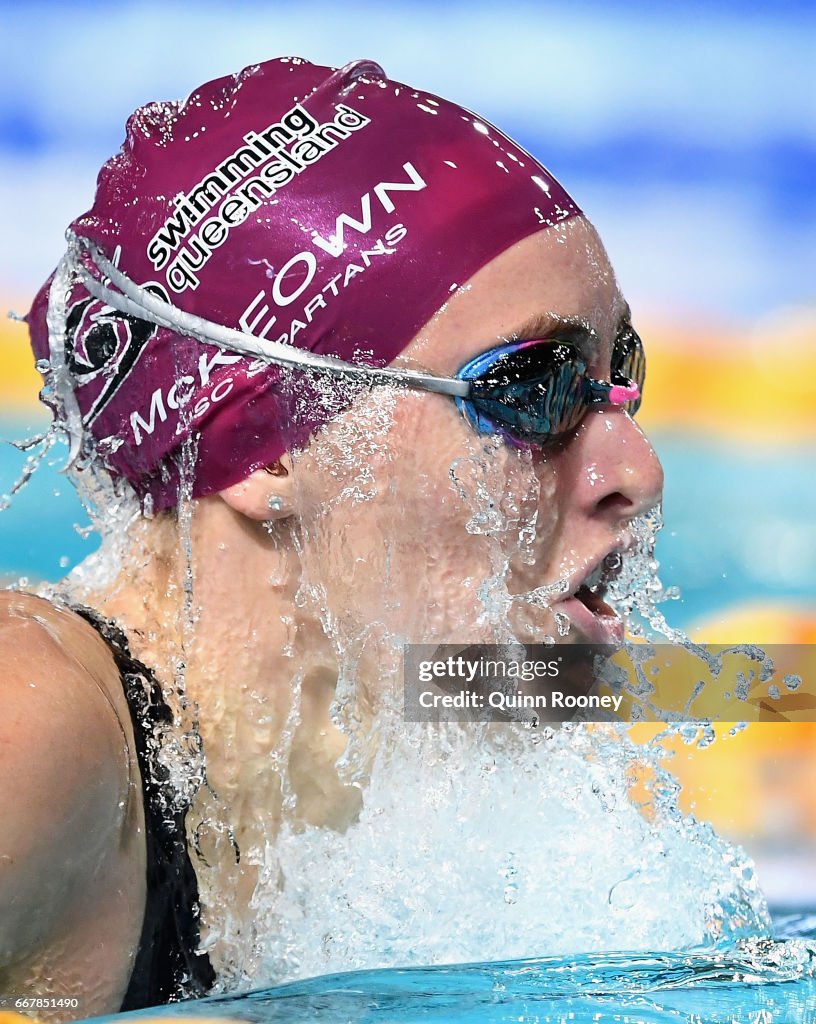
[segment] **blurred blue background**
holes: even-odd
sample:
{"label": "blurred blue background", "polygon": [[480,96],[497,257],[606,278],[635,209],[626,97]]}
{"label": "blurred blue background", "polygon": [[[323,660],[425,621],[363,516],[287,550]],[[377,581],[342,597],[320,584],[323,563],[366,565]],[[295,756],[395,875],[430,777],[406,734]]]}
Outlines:
{"label": "blurred blue background", "polygon": [[0,282],[25,294],[50,270],[60,249],[62,228],[90,204],[96,170],[121,143],[125,116],[143,102],[184,96],[199,83],[275,55],[298,54],[319,63],[340,64],[364,55],[378,59],[390,76],[441,93],[497,122],[561,176],[602,231],[633,305],[750,318],[783,306],[813,301],[813,259],[816,248],[816,100],[812,69],[816,42],[816,9],[812,3],[666,2],[509,2],[497,3],[363,2],[154,3],[50,2],[6,3],[1,4],[4,46],[0,72],[0,192],[3,246]]}

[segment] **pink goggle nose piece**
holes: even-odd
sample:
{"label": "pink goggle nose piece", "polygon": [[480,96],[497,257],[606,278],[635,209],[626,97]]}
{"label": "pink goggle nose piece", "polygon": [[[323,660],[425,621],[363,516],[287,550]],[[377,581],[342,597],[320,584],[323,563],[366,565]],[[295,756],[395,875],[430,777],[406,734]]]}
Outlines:
{"label": "pink goggle nose piece", "polygon": [[640,395],[639,386],[631,381],[628,385],[614,385],[609,388],[608,402],[613,405],[623,405],[629,402],[637,399]]}

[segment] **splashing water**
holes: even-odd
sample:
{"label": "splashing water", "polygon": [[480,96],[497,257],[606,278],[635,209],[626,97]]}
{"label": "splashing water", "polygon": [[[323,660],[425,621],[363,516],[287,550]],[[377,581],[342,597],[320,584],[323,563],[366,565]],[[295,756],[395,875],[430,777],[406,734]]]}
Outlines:
{"label": "splashing water", "polygon": [[[564,582],[526,589],[513,582],[514,567],[530,566],[552,519],[542,498],[555,486],[523,453],[510,453],[493,439],[473,438],[467,454],[434,470],[418,439],[406,433],[413,395],[378,396],[356,404],[354,418],[340,418],[296,459],[302,507],[314,509],[298,526],[299,602],[319,617],[339,666],[331,720],[347,740],[336,770],[341,780],[360,791],[358,810],[346,823],[332,828],[304,821],[286,768],[300,719],[298,674],[292,678],[293,709],[269,763],[281,775],[285,806],[279,831],[248,854],[259,869],[252,899],[252,937],[231,960],[241,965],[228,984],[245,986],[345,970],[618,950],[664,950],[770,935],[770,919],[748,856],[678,809],[678,785],[665,766],[666,751],[659,742],[636,745],[624,726],[570,726],[536,733],[510,726],[476,724],[424,726],[404,722],[401,703],[401,645],[412,640],[528,639],[531,628],[540,642],[553,600],[564,594]],[[660,520],[656,511],[633,526],[637,541],[617,584],[621,606],[676,639],[655,606],[666,595],[656,576],[653,546]],[[340,550],[349,574],[341,590],[326,582]],[[442,477],[446,504],[429,529],[423,511],[439,505]],[[447,583],[452,555],[460,558],[456,589]],[[396,479],[378,471],[399,463]],[[398,531],[393,528],[394,509],[403,509]],[[645,797],[635,796],[635,782],[645,782]],[[447,516],[461,528],[446,535]]]}
{"label": "splashing water", "polygon": [[595,951],[668,949],[767,932],[769,925],[750,862],[708,829],[680,816],[663,771],[648,820],[628,794],[634,766],[655,768],[656,758],[617,735],[566,729],[543,735],[453,729],[433,731],[399,722],[373,763],[360,818],[341,834],[324,829],[286,827],[265,852],[263,884],[271,889],[282,878],[281,893],[258,909],[264,916],[265,948],[256,978],[293,978],[352,968],[443,963]]}
{"label": "splashing water", "polygon": [[657,536],[663,525],[662,509],[658,506],[633,520],[630,527],[633,542],[631,548],[623,554],[620,572],[609,584],[608,599],[626,622],[630,634],[635,637],[658,637],[685,644],[688,639],[682,631],[675,630],[668,623],[657,605],[680,596],[675,588],[665,588],[657,575],[659,566],[654,553]]}
{"label": "splashing water", "polygon": [[[46,380],[40,396],[55,414],[52,427],[44,436],[41,454],[31,457],[16,490],[26,483],[59,435],[67,441],[70,450],[63,471],[70,477],[93,528],[103,539],[99,549],[57,584],[40,586],[39,593],[60,604],[94,603],[100,595],[122,586],[122,570],[132,556],[130,548],[131,528],[144,517],[151,518],[149,500],[143,509],[126,479],[109,475],[99,458],[123,442],[112,439],[95,440],[84,424],[65,357],[67,304],[75,273],[76,247],[71,244],[54,274],[48,300],[49,359],[38,362],[37,367]],[[168,783],[157,787],[169,816],[190,803],[205,778],[204,760],[197,720],[197,707],[186,697],[184,681],[186,655],[184,644],[172,660],[170,678],[162,681],[163,697],[171,712],[173,722],[149,725],[149,741],[155,753],[156,764],[166,773]],[[189,514],[196,459],[195,441],[183,445],[177,457],[179,480],[179,537],[185,564],[182,638],[190,644],[193,619],[191,557],[189,538]]]}

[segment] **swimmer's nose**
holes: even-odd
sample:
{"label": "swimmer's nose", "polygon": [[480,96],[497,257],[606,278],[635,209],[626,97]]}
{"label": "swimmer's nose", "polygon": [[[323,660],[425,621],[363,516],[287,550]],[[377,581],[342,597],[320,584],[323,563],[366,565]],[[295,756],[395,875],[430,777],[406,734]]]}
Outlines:
{"label": "swimmer's nose", "polygon": [[650,509],[661,499],[664,480],[663,470],[654,448],[635,420],[621,406],[607,406],[589,412],[564,451],[565,458],[569,461],[570,475],[575,484],[574,499],[588,516],[608,518],[614,524],[627,521]]}

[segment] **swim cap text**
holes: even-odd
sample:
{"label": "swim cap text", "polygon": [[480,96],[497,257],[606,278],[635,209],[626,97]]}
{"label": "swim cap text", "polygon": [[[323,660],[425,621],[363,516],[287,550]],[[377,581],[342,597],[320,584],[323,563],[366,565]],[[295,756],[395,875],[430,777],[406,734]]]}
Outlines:
{"label": "swim cap text", "polygon": [[370,123],[370,119],[345,104],[335,105],[336,115],[332,121],[320,124],[299,104],[261,132],[250,132],[243,136],[246,145],[239,147],[188,191],[175,197],[176,211],[152,237],[147,247],[147,254],[155,271],[163,271],[167,285],[176,295],[199,286],[198,274],[210,259],[214,251],[226,242],[232,229],[243,223],[255,209],[342,142]]}

